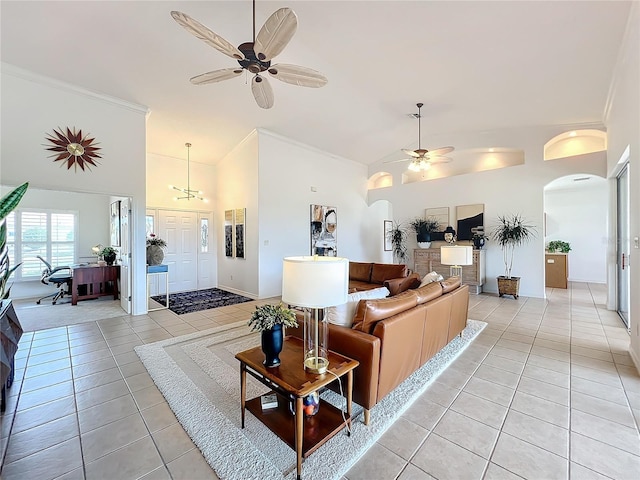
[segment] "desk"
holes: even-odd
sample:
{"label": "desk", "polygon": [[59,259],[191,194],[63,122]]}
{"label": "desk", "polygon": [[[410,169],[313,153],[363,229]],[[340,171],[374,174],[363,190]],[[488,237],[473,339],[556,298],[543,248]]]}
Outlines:
{"label": "desk", "polygon": [[165,292],[166,298],[165,302],[165,306],[154,308],[148,308],[149,313],[150,312],[169,308],[169,284],[168,265],[164,265],[154,265],[153,266],[147,265],[147,300],[150,296],[150,289],[149,280],[151,275],[159,275],[164,274],[166,283]]}
{"label": "desk", "polygon": [[92,266],[84,266],[72,267],[73,284],[72,285],[72,305],[76,305],[79,300],[91,299],[108,295],[113,295],[115,301],[118,299],[118,281],[120,274],[120,266]]}

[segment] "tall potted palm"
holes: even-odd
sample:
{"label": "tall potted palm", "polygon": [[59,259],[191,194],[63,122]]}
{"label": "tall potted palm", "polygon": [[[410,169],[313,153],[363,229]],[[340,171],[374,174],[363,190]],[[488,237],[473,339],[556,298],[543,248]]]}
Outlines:
{"label": "tall potted palm", "polygon": [[515,277],[511,275],[515,251],[516,247],[523,245],[535,237],[535,226],[526,223],[520,214],[508,214],[510,215],[498,216],[498,221],[492,232],[491,236],[501,248],[503,252],[503,259],[505,267],[505,275],[497,277],[499,296],[508,295],[512,295],[516,299],[518,298],[520,277]]}

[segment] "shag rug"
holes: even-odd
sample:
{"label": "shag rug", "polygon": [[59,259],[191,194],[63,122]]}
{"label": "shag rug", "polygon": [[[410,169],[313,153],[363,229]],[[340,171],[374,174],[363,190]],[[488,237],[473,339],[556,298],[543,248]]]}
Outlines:
{"label": "shag rug", "polygon": [[[294,480],[296,472],[296,453],[247,411],[245,421],[245,429],[241,429],[239,362],[234,358],[235,354],[261,344],[259,335],[249,331],[245,321],[137,347],[135,350],[181,424],[221,480]],[[486,326],[485,322],[470,320],[461,337],[457,337],[426,364],[371,409],[371,424],[365,427],[360,414],[352,423],[352,434],[348,437],[343,429],[304,461],[302,475],[305,480],[323,480],[340,479],[367,450],[477,335]],[[267,393],[269,389],[247,374],[247,399]],[[322,395],[322,399],[344,409],[344,398],[327,389]],[[362,409],[354,404],[354,413]]]}
{"label": "shag rug", "polygon": [[[247,297],[216,288],[177,293],[170,293],[169,298],[169,309],[178,315],[230,305],[252,301],[252,299]],[[166,295],[151,296],[151,298],[162,305],[166,306]]]}

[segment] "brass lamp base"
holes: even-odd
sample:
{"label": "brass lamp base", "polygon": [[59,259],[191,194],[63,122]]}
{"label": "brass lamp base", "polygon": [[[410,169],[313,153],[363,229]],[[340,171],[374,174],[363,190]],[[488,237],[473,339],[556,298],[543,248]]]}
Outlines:
{"label": "brass lamp base", "polygon": [[307,357],[304,362],[304,369],[311,373],[318,374],[322,374],[326,372],[328,368],[329,363],[328,359],[321,357]]}

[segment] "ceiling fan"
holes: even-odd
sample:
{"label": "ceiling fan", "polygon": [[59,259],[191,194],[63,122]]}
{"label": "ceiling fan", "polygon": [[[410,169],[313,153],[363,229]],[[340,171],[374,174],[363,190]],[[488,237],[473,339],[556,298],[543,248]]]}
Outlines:
{"label": "ceiling fan", "polygon": [[427,170],[431,167],[432,164],[443,163],[448,163],[452,159],[443,155],[453,151],[454,147],[449,146],[445,147],[441,147],[433,150],[421,149],[421,109],[424,103],[417,103],[418,110],[418,114],[414,116],[419,120],[419,144],[417,150],[402,149],[403,152],[410,156],[410,158],[390,161],[383,163],[393,163],[411,161],[408,169],[415,172]]}
{"label": "ceiling fan", "polygon": [[177,23],[190,33],[222,53],[238,61],[239,67],[216,70],[199,75],[189,79],[193,85],[203,85],[238,77],[244,70],[254,75],[251,84],[252,93],[259,107],[266,109],[271,108],[274,103],[273,91],[266,77],[260,74],[266,71],[274,78],[293,85],[317,88],[324,86],[328,81],[322,74],[309,68],[296,65],[284,64],[271,65],[271,60],[283,50],[297,31],[297,15],[289,8],[282,8],[273,13],[267,20],[256,36],[255,21],[255,0],[253,0],[253,41],[240,44],[237,48],[214,32],[186,14],[178,11],[172,11],[171,15]]}

